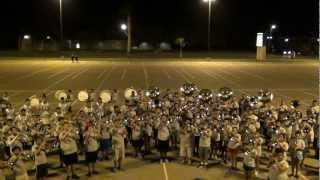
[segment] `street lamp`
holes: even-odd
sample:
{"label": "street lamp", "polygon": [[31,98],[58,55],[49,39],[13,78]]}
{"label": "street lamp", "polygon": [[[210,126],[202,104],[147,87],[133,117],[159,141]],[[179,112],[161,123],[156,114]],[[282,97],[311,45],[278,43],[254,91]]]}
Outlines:
{"label": "street lamp", "polygon": [[29,40],[30,39],[30,35],[24,35],[24,37],[22,37],[26,40]]}
{"label": "street lamp", "polygon": [[268,39],[267,44],[267,48],[270,53],[271,51],[272,43],[273,35],[272,37],[272,33],[276,28],[277,30],[277,25],[276,24],[272,24],[270,27],[269,36],[267,36],[267,41]]}
{"label": "street lamp", "polygon": [[120,27],[122,31],[127,31],[128,28],[126,24],[121,24],[121,26]]}
{"label": "street lamp", "polygon": [[208,10],[209,8],[208,17],[208,50],[210,50],[210,47],[211,45],[210,41],[211,37],[210,39],[211,31],[211,15],[212,3],[216,2],[216,0],[203,0],[203,2],[208,3]]}

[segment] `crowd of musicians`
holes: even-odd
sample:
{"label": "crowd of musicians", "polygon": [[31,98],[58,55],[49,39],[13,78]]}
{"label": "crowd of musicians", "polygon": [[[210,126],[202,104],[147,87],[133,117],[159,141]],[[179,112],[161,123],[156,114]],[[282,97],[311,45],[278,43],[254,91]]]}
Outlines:
{"label": "crowd of musicians", "polygon": [[[242,95],[236,98],[230,88],[222,88],[215,93],[208,89],[200,90],[193,84],[185,84],[177,91],[165,90],[160,92],[159,88],[155,87],[145,90],[137,90],[130,88],[126,90],[124,101],[120,101],[120,93],[116,90],[100,93],[93,90],[83,91],[76,95],[71,91],[60,91],[55,94],[56,102],[49,102],[46,94],[26,99],[22,106],[18,107],[11,103],[10,94],[4,93],[1,98],[0,143],[0,158],[7,163],[1,167],[0,172],[5,166],[11,169],[16,179],[25,180],[29,178],[25,161],[34,161],[37,179],[45,179],[48,174],[48,158],[51,154],[58,153],[60,157],[60,166],[66,169],[66,179],[80,179],[74,167],[78,162],[79,153],[84,155],[88,169],[87,176],[94,176],[99,173],[109,172],[98,172],[95,166],[98,159],[102,162],[113,161],[112,172],[124,171],[125,156],[129,149],[133,152],[132,156],[143,160],[150,155],[159,157],[160,163],[168,163],[168,155],[172,161],[190,165],[200,168],[208,168],[209,163],[213,160],[222,164],[231,172],[243,169],[246,179],[253,179],[261,170],[261,160],[267,157],[268,176],[270,180],[285,180],[291,176],[299,177],[306,156],[311,152],[315,151],[315,158],[319,158],[319,116],[320,108],[316,99],[302,111],[299,107],[299,101],[273,103],[273,93],[267,90],[262,90],[255,96]],[[77,109],[73,107],[79,97],[81,107]],[[242,167],[238,164],[240,156]]]}

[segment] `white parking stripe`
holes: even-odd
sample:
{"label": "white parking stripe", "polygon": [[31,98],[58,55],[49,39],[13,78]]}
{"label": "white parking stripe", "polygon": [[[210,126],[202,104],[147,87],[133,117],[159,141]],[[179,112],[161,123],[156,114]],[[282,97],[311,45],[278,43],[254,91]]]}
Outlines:
{"label": "white parking stripe", "polygon": [[125,77],[127,71],[126,67],[123,71],[121,78],[122,81]]}
{"label": "white parking stripe", "polygon": [[80,76],[82,74],[88,71],[90,69],[85,69],[76,74],[71,78],[73,80]]}
{"label": "white parking stripe", "polygon": [[314,97],[319,97],[315,94],[307,93],[307,92],[299,90],[294,90],[294,91],[307,95]]}
{"label": "white parking stripe", "polygon": [[171,80],[171,77],[168,72],[164,69],[162,69],[163,74],[165,74],[169,80],[170,78]]}
{"label": "white parking stripe", "polygon": [[144,62],[142,64],[144,73],[145,81],[145,87],[148,88],[149,87],[148,80],[149,79],[147,70],[146,70]]}
{"label": "white parking stripe", "polygon": [[100,79],[102,77],[104,77],[102,76],[106,73],[107,69],[104,69],[103,72],[101,72],[97,78],[98,79]]}
{"label": "white parking stripe", "polygon": [[173,70],[182,77],[186,82],[191,83],[191,81],[181,72],[180,72],[176,69]]}
{"label": "white parking stripe", "polygon": [[100,82],[97,88],[97,90],[100,90],[102,87],[104,83],[109,77],[114,69],[113,62],[112,62],[110,71],[106,74],[105,78]]}
{"label": "white parking stripe", "polygon": [[49,76],[48,75],[48,79],[54,78],[55,77],[68,71],[69,70],[71,69],[69,68],[62,70],[53,74]]}
{"label": "white parking stripe", "polygon": [[165,177],[165,180],[169,180],[167,171],[166,164],[164,163],[162,163],[162,165]]}

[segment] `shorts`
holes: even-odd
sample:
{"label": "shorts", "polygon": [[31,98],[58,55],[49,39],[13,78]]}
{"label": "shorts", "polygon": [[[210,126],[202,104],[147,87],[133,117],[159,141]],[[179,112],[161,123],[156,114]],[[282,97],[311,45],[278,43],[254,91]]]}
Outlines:
{"label": "shorts", "polygon": [[207,161],[209,159],[210,149],[209,147],[199,147],[199,153],[200,159]]}
{"label": "shorts", "polygon": [[100,142],[100,146],[101,150],[107,150],[111,148],[112,146],[112,140],[110,139],[102,139]]}
{"label": "shorts", "polygon": [[169,141],[168,140],[166,141],[158,140],[158,150],[161,152],[168,152],[169,150]]}
{"label": "shorts", "polygon": [[115,161],[122,160],[126,157],[125,156],[124,148],[114,148],[113,151],[113,156],[115,157],[113,157]]}
{"label": "shorts", "polygon": [[228,153],[232,156],[236,156],[238,153],[238,149],[234,149],[228,148]]}
{"label": "shorts", "polygon": [[65,164],[66,165],[72,165],[78,162],[78,154],[76,153],[72,153],[74,154],[67,155],[63,155],[63,161]]}
{"label": "shorts", "polygon": [[141,140],[132,140],[132,146],[135,147],[142,147],[143,141]]}
{"label": "shorts", "polygon": [[243,163],[243,167],[245,171],[250,172],[254,171],[255,169],[255,167],[251,167],[244,164]]}
{"label": "shorts", "polygon": [[43,164],[41,165],[37,165],[36,168],[36,177],[38,178],[42,178],[47,176],[48,174],[48,166],[47,164]]}
{"label": "shorts", "polygon": [[87,163],[95,163],[97,160],[98,151],[93,151],[95,152],[86,152],[85,154],[85,158]]}
{"label": "shorts", "polygon": [[180,146],[180,156],[182,157],[186,157],[191,158],[192,154],[192,148],[189,146]]}

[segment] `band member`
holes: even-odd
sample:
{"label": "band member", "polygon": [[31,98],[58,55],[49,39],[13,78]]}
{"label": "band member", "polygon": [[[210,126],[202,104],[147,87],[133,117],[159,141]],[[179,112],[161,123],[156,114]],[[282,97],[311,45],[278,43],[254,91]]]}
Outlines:
{"label": "band member", "polygon": [[303,141],[302,136],[301,132],[298,131],[292,139],[290,143],[291,158],[292,174],[290,174],[295,176],[293,177],[299,178],[299,171],[300,165],[301,165],[304,158],[303,155],[304,150],[306,146],[304,140]]}
{"label": "band member", "polygon": [[169,140],[170,134],[168,126],[168,123],[165,116],[162,116],[162,117],[158,130],[157,138],[158,140],[158,149],[160,153],[160,163],[167,162],[168,162],[167,155],[168,150],[169,152]]}
{"label": "band member", "polygon": [[96,172],[95,169],[95,164],[97,160],[97,158],[99,147],[98,140],[100,137],[100,135],[95,131],[93,126],[89,125],[86,130],[84,134],[84,140],[86,148],[85,158],[88,165],[88,172],[87,176],[89,177],[93,174],[98,174],[97,170]]}
{"label": "band member", "polygon": [[284,154],[282,149],[277,149],[275,153],[274,157],[271,158],[273,159],[271,165],[269,169],[269,180],[287,180],[289,179],[288,175],[289,165],[288,163],[285,159]]}
{"label": "band member", "polygon": [[44,180],[45,178],[48,174],[48,162],[47,157],[45,151],[46,147],[46,143],[42,138],[38,137],[35,138],[35,143],[32,148],[32,152],[34,156],[35,160],[36,172],[36,178],[39,180]]}
{"label": "band member", "polygon": [[78,160],[78,156],[77,152],[78,150],[76,140],[76,135],[74,131],[72,126],[69,124],[65,124],[63,127],[62,131],[59,136],[59,137],[61,148],[63,155],[63,161],[66,166],[67,176],[67,180],[75,179],[79,179],[79,176],[76,175],[74,171],[74,164],[76,164]]}
{"label": "band member", "polygon": [[238,132],[236,128],[233,128],[232,133],[232,135],[228,143],[228,156],[231,163],[230,171],[231,170],[237,170],[237,157],[241,143],[241,136]]}
{"label": "band member", "polygon": [[180,161],[183,163],[187,162],[190,166],[192,162],[192,160],[191,162],[192,152],[192,132],[191,127],[187,125],[183,125],[179,131],[180,139],[180,156],[182,160]]}
{"label": "band member", "polygon": [[112,140],[111,136],[112,130],[111,124],[112,125],[110,121],[105,122],[107,123],[102,123],[101,128],[101,132],[100,130],[101,136],[100,148],[102,152],[102,159],[109,160],[109,157],[108,157],[110,150],[112,147]]}
{"label": "band member", "polygon": [[21,148],[21,147],[16,146],[12,148],[12,155],[10,159],[8,161],[9,166],[12,170],[14,174],[16,180],[29,180],[29,178],[27,172],[26,166],[23,160],[23,151]]}
{"label": "band member", "polygon": [[212,132],[206,123],[202,125],[200,132],[199,150],[200,160],[200,168],[205,167],[206,167],[207,169],[209,156],[210,154],[211,140]]}
{"label": "band member", "polygon": [[143,144],[142,137],[143,133],[142,135],[142,129],[140,124],[138,120],[136,119],[132,124],[132,145],[134,148],[134,157],[138,157],[140,154],[142,157],[141,150]]}
{"label": "band member", "polygon": [[122,162],[125,158],[125,144],[124,140],[127,134],[125,127],[123,125],[119,119],[115,122],[115,126],[112,133],[112,137],[113,155],[114,165],[113,172],[117,171],[116,170],[116,169],[120,170],[124,170],[122,167]]}
{"label": "band member", "polygon": [[252,141],[245,149],[244,153],[243,166],[243,167],[245,171],[246,180],[251,180],[254,174],[256,167],[256,160],[257,152],[255,148],[254,149],[254,144]]}

